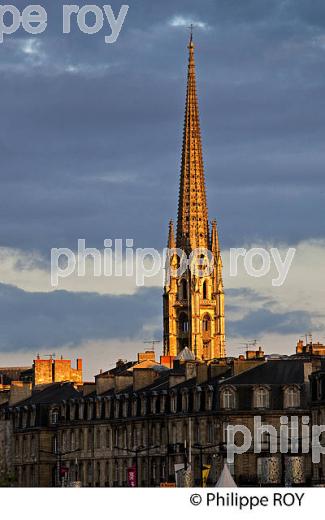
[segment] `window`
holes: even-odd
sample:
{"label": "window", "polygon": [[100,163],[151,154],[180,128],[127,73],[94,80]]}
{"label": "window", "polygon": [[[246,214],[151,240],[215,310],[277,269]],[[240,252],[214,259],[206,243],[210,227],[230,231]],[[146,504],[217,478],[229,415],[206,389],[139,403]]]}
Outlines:
{"label": "window", "polygon": [[206,395],[205,404],[206,402],[205,408],[208,412],[209,411],[212,409],[213,397],[213,390],[208,390],[206,391]]}
{"label": "window", "polygon": [[300,391],[297,387],[293,386],[291,387],[290,387],[285,390],[284,399],[284,407],[287,408],[295,408],[300,406]]}
{"label": "window", "polygon": [[187,281],[184,279],[182,279],[180,285],[180,299],[182,299],[186,300],[188,296],[187,293]]}
{"label": "window", "polygon": [[75,434],[74,430],[71,430],[70,443],[71,441],[71,450],[74,450],[76,446],[75,445]]}
{"label": "window", "polygon": [[268,408],[269,406],[269,390],[263,387],[260,387],[255,390],[255,407],[258,408]]}
{"label": "window", "polygon": [[88,486],[91,486],[92,481],[93,477],[92,466],[91,462],[88,462],[87,467],[87,478]]}
{"label": "window", "polygon": [[264,429],[261,436],[261,448],[262,450],[269,451],[271,446],[271,439],[269,431],[266,431],[266,429]]}
{"label": "window", "polygon": [[117,446],[118,446],[119,442],[119,433],[118,428],[115,428],[114,433],[114,445]]}
{"label": "window", "polygon": [[189,399],[188,392],[184,391],[182,394],[182,410],[183,412],[187,412],[188,411],[189,403]]}
{"label": "window", "polygon": [[195,442],[199,443],[200,441],[200,427],[199,423],[195,423],[194,426],[194,436]]}
{"label": "window", "polygon": [[101,418],[102,408],[102,403],[100,399],[97,399],[96,402],[96,416],[98,419]]}
{"label": "window", "polygon": [[128,415],[128,407],[129,403],[127,398],[126,397],[123,403],[123,417],[127,417]]}
{"label": "window", "polygon": [[66,432],[64,429],[61,436],[61,443],[63,451],[65,451],[67,447],[66,446]]}
{"label": "window", "polygon": [[152,479],[154,483],[156,482],[157,474],[157,469],[156,462],[153,462],[152,465]]}
{"label": "window", "polygon": [[173,424],[172,427],[172,443],[175,444],[177,443],[177,429],[175,424]]}
{"label": "window", "polygon": [[105,464],[105,485],[108,486],[109,486],[109,464],[108,460]]}
{"label": "window", "polygon": [[88,403],[87,410],[87,419],[90,420],[93,418],[93,406],[92,402],[89,401]]}
{"label": "window", "polygon": [[227,444],[227,442],[228,434],[227,429],[229,425],[228,423],[223,423],[222,426],[222,430],[223,434],[222,439],[223,443]]}
{"label": "window", "polygon": [[95,465],[95,476],[94,481],[95,479],[95,485],[98,485],[99,487],[100,481],[100,462],[97,462]]}
{"label": "window", "polygon": [[111,444],[111,433],[110,429],[107,429],[106,432],[106,448],[110,448]]}
{"label": "window", "polygon": [[203,284],[203,299],[207,299],[208,298],[208,294],[207,281],[204,281]]}
{"label": "window", "polygon": [[151,410],[152,414],[155,414],[157,410],[157,396],[153,396],[151,399]]}
{"label": "window", "polygon": [[201,409],[201,404],[202,402],[201,391],[199,390],[195,391],[194,390],[194,395],[195,411],[200,411]]}
{"label": "window", "polygon": [[227,409],[234,409],[235,407],[235,391],[231,388],[226,388],[222,390],[221,395],[221,407]]}
{"label": "window", "polygon": [[133,416],[137,416],[137,413],[138,403],[136,398],[135,397],[132,401],[132,414]]}
{"label": "window", "polygon": [[52,445],[53,453],[56,454],[58,453],[58,441],[57,436],[54,436],[53,438]]}
{"label": "window", "polygon": [[99,428],[98,428],[96,432],[96,448],[99,449],[100,449],[101,445],[101,432]]}
{"label": "window", "polygon": [[156,426],[153,424],[151,427],[151,431],[150,440],[152,445],[155,445],[157,441],[156,440]]}
{"label": "window", "polygon": [[174,394],[172,394],[171,397],[171,411],[172,413],[176,413],[177,409],[177,396]]}
{"label": "window", "polygon": [[31,439],[31,454],[33,458],[36,454],[36,440],[34,436],[32,436]]}
{"label": "window", "polygon": [[90,429],[88,429],[87,442],[87,446],[88,450],[92,449],[93,443],[92,434],[92,430]]}
{"label": "window", "polygon": [[189,328],[188,319],[186,313],[181,313],[179,317],[179,325],[180,333],[188,333]]}
{"label": "window", "polygon": [[82,451],[84,448],[84,436],[82,428],[79,432],[79,447]]}
{"label": "window", "polygon": [[115,461],[114,466],[114,481],[115,485],[117,485],[119,480],[119,472],[118,463],[119,462]]}
{"label": "window", "polygon": [[210,333],[211,327],[211,319],[209,314],[206,314],[203,319],[202,325],[202,329],[203,333]]}
{"label": "window", "polygon": [[212,443],[213,441],[213,426],[211,422],[208,423],[207,433],[207,437],[208,443]]}
{"label": "window", "polygon": [[59,421],[59,413],[58,409],[55,409],[51,411],[51,415],[50,419],[52,424],[57,424]]}
{"label": "window", "polygon": [[161,479],[164,481],[166,477],[166,467],[164,459],[163,460],[162,458],[160,467],[161,469]]}

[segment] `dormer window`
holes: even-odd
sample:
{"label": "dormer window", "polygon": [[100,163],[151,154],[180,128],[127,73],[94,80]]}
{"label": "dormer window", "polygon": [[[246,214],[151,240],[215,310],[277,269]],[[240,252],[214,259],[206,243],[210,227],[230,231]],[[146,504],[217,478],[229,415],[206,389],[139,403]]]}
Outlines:
{"label": "dormer window", "polygon": [[59,410],[57,409],[53,409],[51,412],[50,416],[50,420],[51,424],[58,424],[59,420]]}
{"label": "dormer window", "polygon": [[234,389],[230,387],[227,387],[221,390],[221,407],[225,409],[235,409],[236,405],[236,394]]}
{"label": "dormer window", "polygon": [[269,391],[267,388],[263,387],[259,387],[255,389],[254,394],[254,407],[257,408],[269,408]]}
{"label": "dormer window", "polygon": [[184,391],[182,394],[182,410],[183,412],[187,412],[189,407],[189,396],[187,391]]}
{"label": "dormer window", "polygon": [[172,394],[171,397],[171,411],[172,413],[176,413],[177,411],[177,396],[176,394]]}
{"label": "dormer window", "polygon": [[300,405],[300,391],[298,387],[296,386],[288,386],[284,391],[284,408],[298,408]]}

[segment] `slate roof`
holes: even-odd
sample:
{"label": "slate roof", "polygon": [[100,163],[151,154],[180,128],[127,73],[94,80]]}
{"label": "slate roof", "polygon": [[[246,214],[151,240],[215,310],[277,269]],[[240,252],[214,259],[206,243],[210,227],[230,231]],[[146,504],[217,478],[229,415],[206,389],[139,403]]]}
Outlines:
{"label": "slate roof", "polygon": [[262,384],[273,385],[298,384],[304,384],[304,364],[303,360],[295,359],[280,359],[278,360],[269,360],[240,374],[223,380],[222,383],[238,385]]}
{"label": "slate roof", "polygon": [[21,406],[37,404],[44,404],[59,403],[64,400],[80,397],[80,393],[74,387],[72,383],[66,382],[61,383],[54,383],[47,386],[42,390],[34,391],[31,397],[18,403],[17,402],[17,406]]}

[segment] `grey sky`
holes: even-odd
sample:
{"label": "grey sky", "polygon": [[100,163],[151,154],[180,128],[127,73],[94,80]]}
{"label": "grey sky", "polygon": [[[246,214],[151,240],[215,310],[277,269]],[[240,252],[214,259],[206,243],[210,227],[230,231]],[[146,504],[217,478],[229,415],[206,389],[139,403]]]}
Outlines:
{"label": "grey sky", "polygon": [[[76,31],[66,37],[60,33],[62,1],[43,1],[49,16],[48,30],[42,35],[30,38],[20,32],[0,44],[0,183],[0,246],[36,252],[47,264],[51,247],[76,247],[77,238],[85,238],[90,246],[102,247],[104,238],[132,237],[137,246],[162,248],[166,241],[168,219],[176,215],[185,88],[188,32],[181,24],[191,21],[200,25],[195,31],[198,84],[210,218],[218,218],[222,247],[227,248],[257,241],[295,245],[304,240],[324,238],[325,34],[325,3],[320,0],[277,0],[129,1],[130,8],[117,43],[104,45],[103,34],[88,37]],[[113,307],[110,297],[104,300],[94,294],[86,302],[81,298],[73,304],[74,314],[87,316],[88,329],[80,328],[79,319],[61,319],[61,334],[57,334],[52,313],[68,312],[73,294],[45,295],[29,294],[28,311],[18,329],[7,313],[1,315],[0,349],[23,349],[49,342],[61,346],[66,333],[68,343],[93,338],[116,337],[110,320],[99,323],[98,308],[110,315]],[[153,290],[128,299],[134,318],[125,331],[126,337],[139,336],[143,322],[159,319],[161,292]],[[286,334],[285,320],[276,320],[262,312],[251,317],[255,327],[266,334],[271,327]],[[1,308],[5,310],[13,298],[21,303],[12,309],[18,319],[28,296],[1,287]],[[290,314],[291,333],[302,317]],[[119,313],[113,319],[124,323],[122,302]],[[47,318],[38,325],[39,305]],[[121,4],[115,1],[112,5],[116,12]],[[56,298],[55,312],[50,307]],[[306,326],[311,318],[305,314]]]}

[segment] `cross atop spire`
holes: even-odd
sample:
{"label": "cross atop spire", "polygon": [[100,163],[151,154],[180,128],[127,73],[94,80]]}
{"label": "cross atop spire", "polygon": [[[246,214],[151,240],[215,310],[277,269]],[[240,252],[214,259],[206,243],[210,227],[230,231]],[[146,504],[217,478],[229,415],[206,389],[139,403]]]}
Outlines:
{"label": "cross atop spire", "polygon": [[192,43],[193,39],[193,30],[194,26],[193,23],[189,26],[190,32],[190,44]]}
{"label": "cross atop spire", "polygon": [[199,247],[209,248],[208,216],[205,187],[199,114],[196,86],[195,64],[193,34],[193,26],[191,26],[190,38],[188,46],[189,52],[187,87],[182,154],[181,173],[179,197],[177,231],[177,246],[188,252]]}

